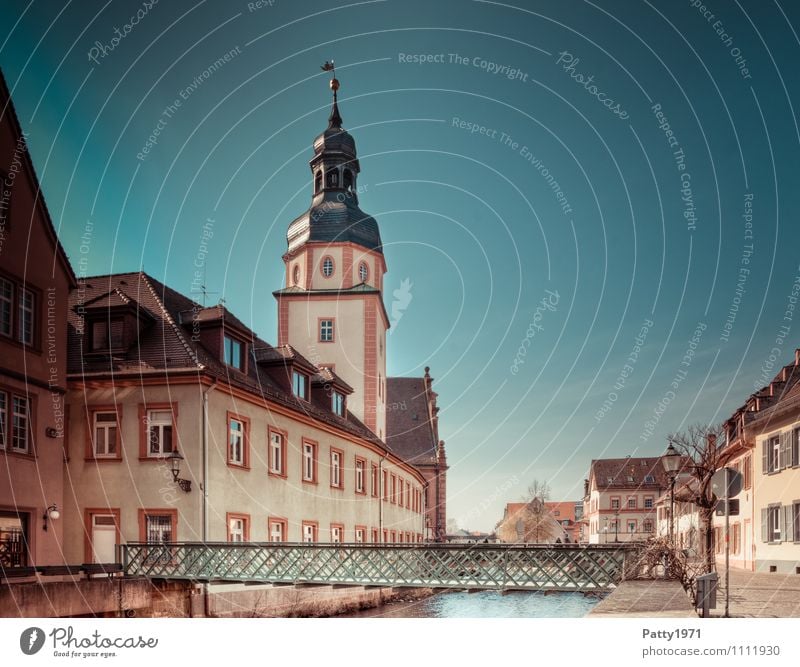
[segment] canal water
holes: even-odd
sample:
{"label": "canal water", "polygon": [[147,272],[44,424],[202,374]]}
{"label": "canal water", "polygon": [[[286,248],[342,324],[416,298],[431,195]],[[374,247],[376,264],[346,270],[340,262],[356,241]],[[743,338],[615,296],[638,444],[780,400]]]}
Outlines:
{"label": "canal water", "polygon": [[426,599],[406,602],[398,602],[371,609],[345,614],[344,617],[355,618],[375,617],[392,618],[420,618],[424,617],[457,618],[575,618],[586,616],[600,600],[597,596],[586,597],[581,593],[545,593],[516,591],[503,595],[497,591],[485,591],[474,593],[463,591],[440,593]]}

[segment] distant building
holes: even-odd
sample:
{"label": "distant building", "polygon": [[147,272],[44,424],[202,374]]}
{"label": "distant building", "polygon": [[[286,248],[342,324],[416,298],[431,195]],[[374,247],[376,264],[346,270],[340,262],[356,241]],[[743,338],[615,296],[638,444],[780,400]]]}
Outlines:
{"label": "distant building", "polygon": [[588,478],[585,485],[584,514],[587,530],[586,540],[592,544],[635,541],[644,541],[656,533],[656,500],[670,485],[660,457],[628,457],[619,459],[598,459],[591,462]]}
{"label": "distant building", "polygon": [[52,224],[5,81],[0,73],[0,465],[0,568],[42,566],[62,563],[63,515],[64,502],[63,445],[67,419],[64,401],[67,385],[67,306],[69,290],[76,285],[76,279]]}
{"label": "distant building", "polygon": [[441,541],[446,540],[446,526],[447,464],[444,441],[439,439],[437,395],[432,388],[433,381],[426,366],[424,378],[388,377],[386,413],[387,443],[390,450],[420,470],[426,481],[425,503],[426,507],[426,540]]}
{"label": "distant building", "polygon": [[[566,543],[572,540],[572,521],[561,514],[562,503],[541,503],[537,498],[528,502],[516,503],[508,503],[505,508],[503,518],[499,523],[496,530],[497,537],[500,542],[511,543],[531,543],[535,544],[560,543]],[[571,505],[570,502],[562,505]]]}
{"label": "distant building", "polygon": [[[580,542],[580,526],[579,521],[582,515],[583,509],[581,501],[547,501],[543,504],[547,512],[553,520],[561,526],[565,534],[564,541],[575,543]],[[519,503],[509,503],[505,506],[503,521],[506,521],[509,516],[516,515],[526,507],[528,503],[521,502]]]}
{"label": "distant building", "polygon": [[497,540],[495,534],[491,534],[478,531],[471,531],[460,529],[454,533],[446,535],[446,542],[451,543],[464,544],[495,543]]}

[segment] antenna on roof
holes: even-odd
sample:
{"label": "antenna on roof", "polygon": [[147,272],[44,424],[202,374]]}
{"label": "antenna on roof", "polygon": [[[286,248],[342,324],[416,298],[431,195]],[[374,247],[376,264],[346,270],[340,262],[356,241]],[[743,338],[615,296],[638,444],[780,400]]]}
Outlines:
{"label": "antenna on roof", "polygon": [[[202,306],[206,308],[206,297],[210,294],[216,294],[220,293],[216,291],[211,291],[207,290],[206,285],[202,284],[199,291],[202,293]],[[203,282],[206,283],[206,268],[204,264],[203,269]]]}

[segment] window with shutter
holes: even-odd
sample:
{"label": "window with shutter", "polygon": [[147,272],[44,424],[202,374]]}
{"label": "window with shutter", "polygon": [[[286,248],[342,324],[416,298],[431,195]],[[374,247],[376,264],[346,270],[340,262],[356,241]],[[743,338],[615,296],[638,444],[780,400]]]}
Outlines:
{"label": "window with shutter", "polygon": [[764,507],[761,511],[761,541],[765,543],[769,541],[768,538],[768,509]]}
{"label": "window with shutter", "polygon": [[779,470],[790,466],[789,458],[790,454],[789,432],[782,432],[779,436],[780,441],[779,448],[779,455],[778,468]]}
{"label": "window with shutter", "polygon": [[783,540],[789,542],[793,542],[795,538],[794,529],[794,514],[792,505],[784,505],[782,509],[783,511],[784,530],[783,535]]}

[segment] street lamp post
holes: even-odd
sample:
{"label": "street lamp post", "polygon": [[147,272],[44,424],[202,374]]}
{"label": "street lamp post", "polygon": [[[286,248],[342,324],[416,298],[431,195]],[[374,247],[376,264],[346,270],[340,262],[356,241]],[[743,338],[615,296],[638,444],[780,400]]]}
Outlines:
{"label": "street lamp post", "polygon": [[670,547],[674,549],[674,490],[677,473],[680,463],[681,457],[679,453],[671,443],[661,459],[662,463],[670,481],[670,498],[669,529],[669,537]]}
{"label": "street lamp post", "polygon": [[615,531],[615,543],[619,543],[618,535],[619,537],[619,517],[620,511],[618,508],[615,514],[615,519],[614,523]]}

